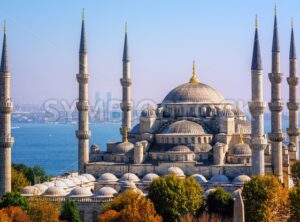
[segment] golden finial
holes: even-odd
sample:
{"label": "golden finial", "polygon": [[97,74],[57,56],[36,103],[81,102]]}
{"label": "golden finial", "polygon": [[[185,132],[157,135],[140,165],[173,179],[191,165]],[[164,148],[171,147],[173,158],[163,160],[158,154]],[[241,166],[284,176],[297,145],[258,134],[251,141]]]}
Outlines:
{"label": "golden finial", "polygon": [[274,11],[275,17],[277,14],[277,4],[275,4]]}
{"label": "golden finial", "polygon": [[3,29],[4,33],[6,33],[6,20],[4,20],[4,24]]}
{"label": "golden finial", "polygon": [[82,20],[84,21],[85,20],[84,7],[82,10]]}
{"label": "golden finial", "polygon": [[126,34],[128,30],[128,26],[126,21],[125,26],[125,32]]}
{"label": "golden finial", "polygon": [[256,13],[255,22],[255,27],[257,30],[258,26],[258,15]]}
{"label": "golden finial", "polygon": [[244,143],[243,138],[243,134],[241,129],[240,132],[240,143],[243,144]]}
{"label": "golden finial", "polygon": [[196,73],[195,61],[193,61],[192,76],[193,77],[191,77],[189,82],[192,83],[200,83],[199,79],[197,78]]}
{"label": "golden finial", "polygon": [[224,104],[224,107],[222,108],[227,109],[227,104]]}
{"label": "golden finial", "polygon": [[127,143],[128,141],[128,131],[127,126],[124,130],[124,142]]}

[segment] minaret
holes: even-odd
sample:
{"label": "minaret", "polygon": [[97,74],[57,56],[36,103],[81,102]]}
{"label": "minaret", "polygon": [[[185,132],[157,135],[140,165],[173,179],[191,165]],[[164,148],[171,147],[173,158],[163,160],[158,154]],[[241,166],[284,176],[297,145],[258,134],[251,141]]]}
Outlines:
{"label": "minaret", "polygon": [[11,134],[11,113],[13,109],[13,104],[10,97],[10,74],[8,64],[7,48],[6,37],[6,27],[4,22],[4,34],[3,43],[2,56],[0,70],[0,196],[4,195],[7,192],[11,192],[11,149],[14,142],[14,139]]}
{"label": "minaret", "polygon": [[256,15],[255,35],[254,40],[253,55],[251,69],[251,76],[252,82],[251,80],[252,90],[252,99],[249,103],[249,108],[251,115],[251,139],[250,144],[252,152],[252,162],[251,175],[265,175],[265,169],[264,150],[267,145],[267,141],[264,134],[264,112],[266,105],[263,99],[263,70],[261,57],[260,50],[259,38],[258,33],[258,20]]}
{"label": "minaret", "polygon": [[272,157],[272,162],[273,172],[277,178],[281,181],[283,181],[282,150],[282,141],[286,138],[282,130],[282,117],[283,103],[281,99],[281,84],[283,75],[280,71],[280,49],[278,36],[277,19],[276,6],[275,6],[274,29],[273,33],[272,56],[272,71],[269,75],[269,79],[271,83],[271,101],[269,104],[269,108],[271,112],[271,132],[268,134],[271,141]]}
{"label": "minaret", "polygon": [[132,114],[131,109],[132,111],[131,93],[131,89],[132,81],[130,77],[130,62],[128,46],[127,37],[127,24],[126,22],[125,29],[125,36],[123,53],[123,57],[122,62],[123,60],[123,78],[119,79],[122,87],[122,101],[121,105],[122,115],[122,125],[120,129],[120,131],[122,135],[122,139],[124,142],[125,129],[128,133],[131,129],[131,118]]}
{"label": "minaret", "polygon": [[84,11],[82,14],[82,24],[81,35],[79,55],[79,73],[76,75],[79,86],[79,100],[76,105],[79,113],[78,120],[78,130],[76,131],[76,135],[78,139],[78,169],[79,173],[85,173],[85,166],[89,160],[89,140],[91,136],[91,132],[89,131],[88,110],[89,112],[88,91],[88,83],[89,77],[87,61],[87,50],[85,32],[85,26]]}
{"label": "minaret", "polygon": [[294,39],[293,22],[292,20],[291,31],[290,49],[289,62],[289,77],[287,77],[287,81],[289,86],[289,101],[287,105],[289,112],[289,127],[287,131],[289,138],[289,142],[294,143],[296,147],[296,153],[295,160],[299,159],[299,142],[298,137],[300,133],[300,131],[298,127],[298,114],[299,104],[297,98],[297,87],[298,83],[297,70],[297,66],[296,51]]}

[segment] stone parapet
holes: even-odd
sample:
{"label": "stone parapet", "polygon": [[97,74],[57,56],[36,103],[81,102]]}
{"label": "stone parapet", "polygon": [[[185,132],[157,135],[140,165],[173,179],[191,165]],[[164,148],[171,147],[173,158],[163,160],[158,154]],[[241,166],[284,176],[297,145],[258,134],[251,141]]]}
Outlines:
{"label": "stone parapet", "polygon": [[80,73],[76,75],[76,76],[78,83],[88,83],[90,76],[89,74],[84,74]]}
{"label": "stone parapet", "polygon": [[128,78],[124,78],[120,79],[120,82],[123,87],[130,87],[132,84],[132,80]]}
{"label": "stone parapet", "polygon": [[297,111],[299,108],[299,103],[297,102],[288,102],[287,105],[289,111]]}
{"label": "stone parapet", "polygon": [[8,136],[4,136],[0,137],[0,148],[11,148],[13,145],[14,141],[14,137],[13,137],[9,135]]}
{"label": "stone parapet", "polygon": [[269,139],[273,142],[282,142],[285,138],[285,134],[281,132],[270,132],[269,134],[268,132]]}
{"label": "stone parapet", "polygon": [[299,136],[300,134],[300,129],[298,128],[287,128],[287,132],[288,136]]}
{"label": "stone parapet", "polygon": [[282,82],[283,76],[283,74],[281,73],[269,73],[269,79],[271,82],[272,83],[278,84]]}
{"label": "stone parapet", "polygon": [[263,101],[250,101],[252,102],[248,102],[249,109],[251,114],[254,115],[258,115],[263,114],[266,107],[266,103]]}
{"label": "stone parapet", "polygon": [[298,77],[287,77],[287,81],[289,86],[297,86],[298,84]]}
{"label": "stone parapet", "polygon": [[283,108],[283,104],[284,105],[282,101],[280,100],[276,101],[275,101],[268,103],[269,107],[269,109],[273,112],[282,112]]}
{"label": "stone parapet", "polygon": [[76,106],[79,112],[80,111],[88,111],[89,109],[89,105],[88,101],[78,101],[76,104]]}
{"label": "stone parapet", "polygon": [[13,111],[13,103],[9,100],[7,101],[0,101],[0,113],[7,113],[5,114],[10,113]]}
{"label": "stone parapet", "polygon": [[83,130],[77,130],[76,133],[77,138],[80,139],[90,139],[91,135],[91,133],[88,129],[87,131]]}

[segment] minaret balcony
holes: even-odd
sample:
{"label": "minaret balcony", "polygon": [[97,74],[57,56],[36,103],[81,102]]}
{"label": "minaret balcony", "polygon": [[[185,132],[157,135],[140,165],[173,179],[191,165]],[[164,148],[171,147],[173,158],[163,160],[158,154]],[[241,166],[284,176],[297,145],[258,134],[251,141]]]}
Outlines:
{"label": "minaret balcony", "polygon": [[91,135],[91,133],[88,129],[87,131],[83,130],[77,130],[76,133],[77,138],[80,139],[86,139],[84,140],[90,139]]}
{"label": "minaret balcony", "polygon": [[275,83],[277,84],[281,83],[283,78],[283,74],[281,73],[269,73],[269,81],[270,79],[271,83]]}
{"label": "minaret balcony", "polygon": [[285,138],[285,134],[281,132],[270,132],[268,135],[270,140],[273,142],[282,142]]}
{"label": "minaret balcony", "polygon": [[89,109],[89,105],[88,101],[78,101],[76,104],[76,106],[79,112],[80,111],[88,111]]}
{"label": "minaret balcony", "polygon": [[269,109],[273,112],[282,112],[283,108],[284,105],[282,101],[273,101],[275,102],[271,102],[267,105],[269,105]]}
{"label": "minaret balcony", "polygon": [[130,87],[132,84],[132,80],[129,78],[124,78],[120,79],[120,82],[123,87]]}
{"label": "minaret balcony", "polygon": [[0,101],[0,113],[11,113],[13,110],[13,103],[9,100],[5,101]]}
{"label": "minaret balcony", "polygon": [[288,102],[287,105],[289,111],[297,111],[299,108],[299,103],[298,102],[294,103],[296,102]]}
{"label": "minaret balcony", "polygon": [[297,86],[298,84],[298,77],[287,77],[287,81],[289,86]]}
{"label": "minaret balcony", "polygon": [[252,115],[256,115],[263,114],[265,110],[266,106],[266,103],[263,101],[252,101],[248,103],[249,109]]}
{"label": "minaret balcony", "polygon": [[84,74],[80,73],[76,75],[76,76],[78,83],[88,83],[90,76],[89,74]]}
{"label": "minaret balcony", "polygon": [[291,136],[289,137],[294,136],[299,136],[300,134],[300,129],[298,128],[287,128],[287,132],[288,136]]}
{"label": "minaret balcony", "polygon": [[4,136],[0,137],[0,148],[11,148],[13,145],[14,141],[14,137],[11,137],[10,135],[8,136]]}
{"label": "minaret balcony", "polygon": [[132,110],[132,106],[133,107],[131,103],[132,102],[129,102],[125,103],[121,103],[120,106],[122,111],[128,111]]}

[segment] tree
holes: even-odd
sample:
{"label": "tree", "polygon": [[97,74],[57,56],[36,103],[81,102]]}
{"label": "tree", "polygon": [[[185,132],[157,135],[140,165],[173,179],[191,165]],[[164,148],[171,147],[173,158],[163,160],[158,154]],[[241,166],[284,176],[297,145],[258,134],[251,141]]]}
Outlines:
{"label": "tree", "polygon": [[49,181],[50,179],[50,177],[48,176],[46,176],[46,171],[45,173],[44,167],[43,169],[40,165],[36,165],[32,168],[36,184],[37,183],[42,183],[46,181]]}
{"label": "tree", "polygon": [[18,171],[13,168],[12,169],[11,173],[12,181],[12,192],[20,192],[23,187],[30,185],[30,183],[22,172]]}
{"label": "tree", "polygon": [[99,222],[129,222],[127,221],[134,222],[162,222],[161,216],[156,213],[153,203],[149,199],[145,197],[133,190],[129,190],[116,197],[112,202],[106,205],[105,204],[101,210],[102,211],[99,217]]}
{"label": "tree", "polygon": [[9,207],[13,206],[17,206],[21,208],[26,212],[28,212],[29,208],[27,199],[26,198],[21,196],[20,193],[7,193],[1,198],[0,205],[0,209]]}
{"label": "tree", "polygon": [[170,221],[175,222],[179,221],[182,216],[189,213],[194,216],[201,207],[203,203],[203,189],[197,182],[194,178],[189,178],[181,179],[174,175],[168,175],[165,177],[161,177],[153,181],[149,188],[149,197],[154,204],[156,210],[163,218],[166,222]]}
{"label": "tree", "polygon": [[43,221],[52,222],[57,222],[59,221],[60,211],[60,206],[58,203],[43,199],[44,200],[40,199],[42,200],[36,199],[38,200],[29,201],[29,212],[30,218],[32,222],[45,222]]}
{"label": "tree", "polygon": [[78,210],[76,203],[72,200],[67,198],[63,204],[61,211],[60,218],[61,220],[65,220],[71,222],[81,222],[80,216]]}
{"label": "tree", "polygon": [[300,160],[297,160],[293,165],[291,171],[292,177],[295,183],[298,184],[300,181]]}
{"label": "tree", "polygon": [[247,182],[244,186],[242,194],[244,199],[245,213],[245,217],[247,221],[252,222],[276,222],[278,221],[283,222],[288,220],[289,214],[289,209],[288,192],[282,186],[278,180],[273,176],[270,175],[266,176],[256,176],[252,177],[251,181]]}
{"label": "tree", "polygon": [[45,171],[41,166],[37,165],[36,165],[32,168],[27,166],[24,164],[12,164],[12,167],[18,172],[23,174],[31,184],[40,183],[51,180],[50,179],[50,177],[46,175]]}
{"label": "tree", "polygon": [[4,208],[0,210],[0,222],[30,222],[30,220],[29,216],[25,213],[23,209],[19,207],[12,206],[10,207]]}
{"label": "tree", "polygon": [[291,215],[290,220],[291,222],[295,222],[299,221],[300,215],[300,187],[298,186],[296,186],[290,191],[289,196],[291,207]]}
{"label": "tree", "polygon": [[231,218],[233,215],[233,207],[234,201],[230,193],[226,192],[223,188],[218,187],[214,192],[208,194],[206,203],[208,212],[212,214],[212,213],[217,214],[224,218]]}

